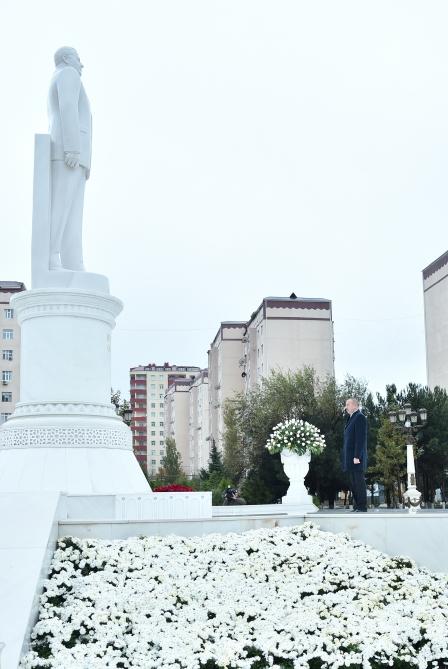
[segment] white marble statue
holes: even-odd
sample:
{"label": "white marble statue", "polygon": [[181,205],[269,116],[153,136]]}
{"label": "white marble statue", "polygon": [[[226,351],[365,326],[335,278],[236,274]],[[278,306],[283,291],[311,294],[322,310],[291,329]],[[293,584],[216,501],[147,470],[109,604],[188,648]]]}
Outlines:
{"label": "white marble statue", "polygon": [[82,245],[82,225],[85,183],[90,173],[92,128],[90,106],[81,78],[83,66],[76,50],[70,47],[62,47],[56,51],[54,58],[56,69],[51,81],[48,100],[49,128],[51,140],[51,210],[49,270],[66,270],[84,271]]}

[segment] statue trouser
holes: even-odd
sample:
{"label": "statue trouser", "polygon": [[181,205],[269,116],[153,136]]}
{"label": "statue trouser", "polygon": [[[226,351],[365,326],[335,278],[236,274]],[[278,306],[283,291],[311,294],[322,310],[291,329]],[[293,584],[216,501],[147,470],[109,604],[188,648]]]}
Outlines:
{"label": "statue trouser", "polygon": [[349,475],[350,487],[352,492],[354,509],[362,511],[367,510],[367,495],[364,471],[360,465],[349,471]]}
{"label": "statue trouser", "polygon": [[84,167],[70,168],[61,160],[53,160],[52,165],[51,228],[50,245],[50,269],[65,269],[79,271],[84,271],[82,251],[82,221],[86,171]]}

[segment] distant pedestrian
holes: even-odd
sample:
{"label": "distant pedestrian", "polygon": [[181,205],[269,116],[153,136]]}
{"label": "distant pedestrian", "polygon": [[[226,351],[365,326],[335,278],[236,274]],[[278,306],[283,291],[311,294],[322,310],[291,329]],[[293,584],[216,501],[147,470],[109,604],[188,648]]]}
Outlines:
{"label": "distant pedestrian", "polygon": [[342,453],[342,470],[348,473],[350,486],[353,498],[353,512],[367,512],[367,497],[365,477],[365,472],[367,468],[367,422],[366,418],[359,408],[359,403],[355,398],[351,398],[346,401],[345,410],[348,415],[348,419],[345,426],[344,435],[344,441]]}
{"label": "distant pedestrian", "polygon": [[246,505],[246,500],[239,496],[239,491],[236,489],[228,486],[224,494],[224,498],[223,505]]}

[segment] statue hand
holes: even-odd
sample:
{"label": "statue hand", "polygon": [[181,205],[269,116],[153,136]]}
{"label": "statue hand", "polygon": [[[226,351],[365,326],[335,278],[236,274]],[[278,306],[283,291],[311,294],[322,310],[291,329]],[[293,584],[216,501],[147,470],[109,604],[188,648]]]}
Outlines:
{"label": "statue hand", "polygon": [[88,180],[90,177],[90,169],[86,168],[85,172],[86,176],[86,180]]}
{"label": "statue hand", "polygon": [[65,152],[65,154],[64,161],[67,166],[71,168],[75,168],[79,166],[79,162],[80,154],[77,152]]}

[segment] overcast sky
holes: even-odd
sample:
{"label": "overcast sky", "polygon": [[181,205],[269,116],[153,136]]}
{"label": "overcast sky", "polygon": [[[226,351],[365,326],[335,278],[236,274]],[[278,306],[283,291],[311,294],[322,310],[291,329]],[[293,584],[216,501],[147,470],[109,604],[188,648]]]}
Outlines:
{"label": "overcast sky", "polygon": [[0,279],[30,282],[33,134],[47,130],[46,99],[55,49],[64,44],[76,47],[85,66],[83,78],[93,111],[93,162],[84,211],[84,252],[87,270],[107,274],[112,292],[126,303],[113,338],[113,385],[128,394],[128,367],[153,361],[206,366],[208,348],[222,320],[246,320],[265,296],[324,297],[334,302],[336,373],[341,380],[347,372],[367,379],[372,390],[382,390],[386,383],[426,382],[421,269],[447,250],[448,188],[448,4],[442,1],[380,0],[369,1],[231,0],[222,1],[82,0],[75,2],[2,0],[0,11],[1,130],[0,195],[1,246]]}

